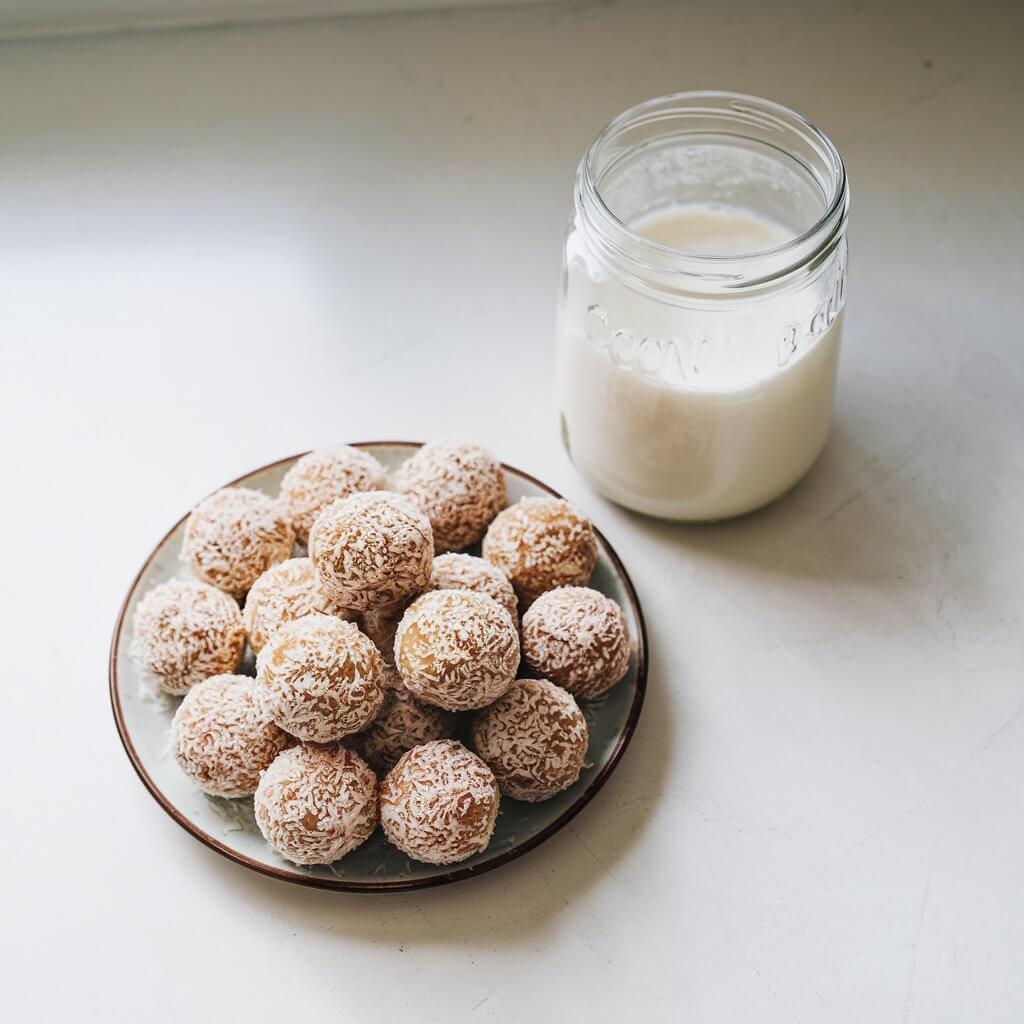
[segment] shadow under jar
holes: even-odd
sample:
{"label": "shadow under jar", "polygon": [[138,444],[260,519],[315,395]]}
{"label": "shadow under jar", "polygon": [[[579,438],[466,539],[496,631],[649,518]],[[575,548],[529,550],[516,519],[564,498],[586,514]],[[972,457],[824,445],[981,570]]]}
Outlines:
{"label": "shadow under jar", "polygon": [[679,520],[718,519],[748,512],[780,496],[806,473],[823,448],[831,422],[845,292],[849,193],[844,164],[830,139],[796,113],[763,99],[722,92],[693,92],[651,100],[621,114],[599,135],[580,163],[575,186],[575,211],[567,233],[557,324],[557,394],[565,443],[573,462],[596,490],[617,503],[644,513]]}

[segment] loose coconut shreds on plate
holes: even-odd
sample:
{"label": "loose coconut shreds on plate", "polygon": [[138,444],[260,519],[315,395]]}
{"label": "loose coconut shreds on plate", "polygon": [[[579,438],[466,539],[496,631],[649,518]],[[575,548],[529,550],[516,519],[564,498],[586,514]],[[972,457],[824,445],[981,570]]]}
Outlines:
{"label": "loose coconut shreds on plate", "polygon": [[493,702],[508,688],[518,668],[520,655],[519,636],[508,612],[486,594],[464,590],[442,590],[425,593],[407,609],[399,625],[395,642],[396,665],[403,682],[417,698],[451,711],[476,709]]}
{"label": "loose coconut shreds on plate", "polygon": [[596,564],[597,547],[590,521],[565,500],[548,497],[527,497],[501,512],[491,524],[483,541],[483,557],[503,571],[509,578],[521,602],[527,605],[544,592],[558,586],[586,584]]}
{"label": "loose coconut shreds on plate", "polygon": [[250,644],[257,654],[271,637],[285,624],[317,612],[349,620],[353,619],[354,613],[339,607],[323,592],[311,561],[307,558],[292,558],[271,567],[262,574],[249,591],[243,612],[243,617]]}
{"label": "loose coconut shreds on plate", "polygon": [[357,494],[324,507],[315,522],[310,535],[309,553],[325,591],[339,606],[365,612],[375,606],[395,605],[424,589],[429,581],[433,557],[433,541],[429,520],[407,499],[393,492],[376,491]]}
{"label": "loose coconut shreds on plate", "polygon": [[254,800],[256,822],[265,839],[278,854],[296,864],[330,864],[365,842],[376,828],[378,817],[376,776],[357,753],[344,747],[328,748],[300,745],[280,753],[261,778]]}
{"label": "loose coconut shreds on plate", "polygon": [[481,712],[472,729],[473,745],[477,753],[495,774],[503,793],[515,799],[532,802],[547,799],[576,783],[584,765],[588,743],[588,728],[584,717],[572,696],[560,687],[546,680],[516,680],[496,702]]}
{"label": "loose coconut shreds on plate", "polygon": [[404,853],[417,860],[433,864],[448,864],[458,862],[483,851],[490,842],[500,802],[500,793],[493,772],[476,756],[455,740],[441,740],[415,747],[404,755],[383,781],[380,792],[380,821],[387,838]]}
{"label": "loose coconut shreds on plate", "polygon": [[212,586],[197,581],[171,580],[155,586],[139,602],[133,617],[132,657],[159,685],[166,693],[177,695],[185,694],[192,685],[212,675],[234,672],[243,654],[246,636],[241,613],[235,600]]}
{"label": "loose coconut shreds on plate", "polygon": [[503,468],[485,449],[473,443],[459,440],[448,440],[425,444],[401,466],[395,476],[396,487],[418,505],[431,522],[436,552],[460,550],[480,540],[489,523],[508,502]]}
{"label": "loose coconut shreds on plate", "polygon": [[330,616],[315,614],[284,625],[261,651],[257,659],[257,697],[263,710],[280,728],[302,740],[323,743],[333,742],[364,729],[378,715],[384,699],[384,664],[372,642],[352,623]]}
{"label": "loose coconut shreds on plate", "polygon": [[259,491],[241,487],[227,487],[206,498],[195,508],[186,521],[181,556],[197,577],[238,598],[242,597],[268,567],[291,556],[294,542],[294,532],[282,504]]}
{"label": "loose coconut shreds on plate", "polygon": [[305,545],[317,515],[324,506],[358,492],[379,490],[385,487],[386,471],[379,461],[370,453],[351,446],[337,446],[313,451],[297,460],[281,480],[280,495],[290,516],[297,538]]}
{"label": "loose coconut shreds on plate", "polygon": [[630,640],[625,616],[617,604],[599,591],[584,587],[561,587],[544,594],[525,612],[522,621],[522,647],[524,660],[537,673],[557,683],[576,696],[585,699],[600,697],[623,678],[628,670],[630,655]]}
{"label": "loose coconut shreds on plate", "polygon": [[255,793],[260,775],[290,740],[261,710],[256,703],[254,681],[249,677],[233,675],[217,675],[193,686],[180,705],[172,720],[175,758],[182,769],[204,792],[214,796],[233,798]]}
{"label": "loose coconut shreds on plate", "polygon": [[518,604],[515,592],[508,578],[500,569],[483,559],[466,554],[448,553],[435,556],[429,587],[430,590],[459,589],[476,591],[490,596],[509,612],[514,624],[518,626]]}
{"label": "loose coconut shreds on plate", "polygon": [[423,743],[452,737],[456,727],[456,717],[448,711],[422,703],[411,695],[395,674],[393,681],[397,684],[390,688],[380,714],[366,730],[352,738],[350,745],[359,752],[378,773],[385,773],[391,769],[405,752]]}

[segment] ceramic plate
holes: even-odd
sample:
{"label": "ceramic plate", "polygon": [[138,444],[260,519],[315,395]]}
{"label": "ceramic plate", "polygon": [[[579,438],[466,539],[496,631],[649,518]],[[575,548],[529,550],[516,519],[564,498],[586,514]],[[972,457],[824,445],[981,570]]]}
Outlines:
{"label": "ceramic plate", "polygon": [[[173,577],[189,575],[179,559],[185,519],[174,525],[148,558],[131,587],[116,622],[110,655],[109,680],[113,712],[126,752],[143,783],[166,812],[193,836],[223,855],[252,870],[294,883],[336,890],[370,892],[406,890],[448,883],[489,871],[533,849],[564,826],[592,799],[616,767],[634,731],[644,697],[647,658],[645,630],[641,610],[632,583],[615,552],[599,532],[597,565],[590,585],[617,601],[624,610],[633,644],[629,675],[600,701],[582,704],[590,730],[588,765],[576,786],[547,801],[531,805],[504,798],[491,844],[482,854],[453,866],[433,866],[412,861],[385,841],[379,830],[369,841],[337,863],[321,867],[297,867],[278,857],[264,841],[253,821],[252,800],[224,800],[205,796],[180,770],[170,750],[169,726],[177,700],[158,697],[129,658],[132,618],[138,600],[155,585]],[[276,495],[282,477],[299,455],[257,470],[232,482]],[[504,466],[510,503],[524,496],[556,495],[555,491],[519,470]],[[389,470],[395,468],[419,446],[408,442],[370,442],[358,445],[373,453]]]}

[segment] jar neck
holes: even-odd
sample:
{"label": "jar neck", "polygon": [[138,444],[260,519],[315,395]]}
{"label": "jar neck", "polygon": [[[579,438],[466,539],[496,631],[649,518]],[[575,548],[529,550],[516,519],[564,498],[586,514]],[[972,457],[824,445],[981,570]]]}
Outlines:
{"label": "jar neck", "polygon": [[[589,251],[613,273],[640,290],[662,293],[666,297],[709,299],[758,295],[786,288],[826,264],[845,236],[849,203],[849,190],[844,164],[834,145],[822,132],[790,109],[758,98],[723,92],[686,92],[649,101],[620,114],[595,140],[580,163],[575,186],[576,222]],[[638,234],[629,224],[638,213],[679,202],[722,202],[730,202],[789,223],[794,237],[773,248],[731,256],[704,255],[676,250]]]}

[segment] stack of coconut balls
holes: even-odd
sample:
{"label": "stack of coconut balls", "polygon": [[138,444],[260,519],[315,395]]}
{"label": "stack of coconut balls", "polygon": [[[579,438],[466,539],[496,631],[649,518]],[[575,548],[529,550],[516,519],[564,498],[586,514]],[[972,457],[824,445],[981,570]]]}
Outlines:
{"label": "stack of coconut balls", "polygon": [[[596,543],[589,521],[565,501],[546,497],[525,498],[508,508],[503,470],[489,453],[472,443],[434,443],[423,446],[389,478],[375,457],[351,446],[315,451],[299,459],[283,478],[278,499],[241,486],[218,491],[199,504],[186,521],[182,555],[196,579],[168,581],[148,591],[135,612],[133,654],[166,693],[185,696],[172,720],[174,751],[181,768],[208,794],[231,798],[253,794],[257,825],[276,853],[296,864],[331,864],[367,840],[380,823],[386,838],[413,859],[434,864],[453,864],[487,848],[502,796],[540,802],[575,784],[585,763],[589,730],[576,701],[600,697],[626,674],[631,650],[623,612],[611,599],[586,586],[596,561]],[[256,677],[237,674],[247,641],[256,655]],[[458,552],[482,540],[482,558]],[[297,543],[308,548],[308,557],[293,557]]]}

